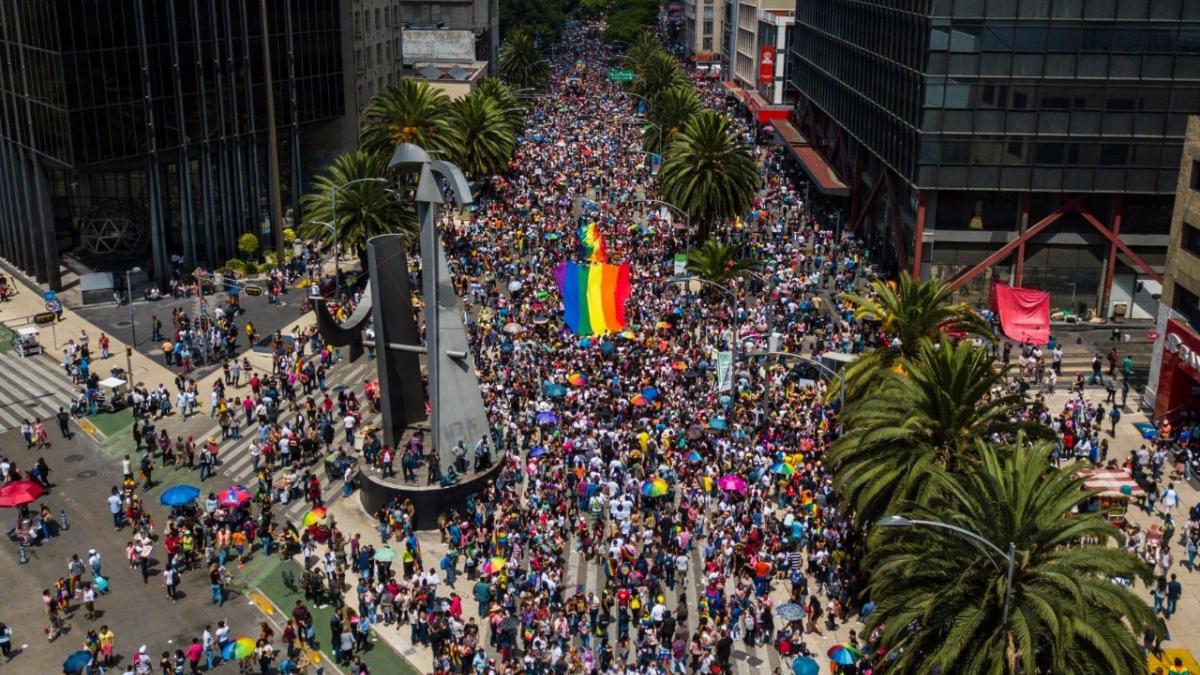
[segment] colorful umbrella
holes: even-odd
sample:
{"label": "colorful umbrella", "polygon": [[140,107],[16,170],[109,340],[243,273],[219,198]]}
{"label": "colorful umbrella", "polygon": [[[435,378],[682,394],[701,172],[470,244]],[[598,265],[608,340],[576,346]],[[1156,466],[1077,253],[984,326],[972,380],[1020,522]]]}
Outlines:
{"label": "colorful umbrella", "polygon": [[850,645],[842,643],[837,643],[828,650],[827,655],[831,661],[839,665],[852,665],[862,658],[862,653],[857,649]]}
{"label": "colorful umbrella", "polygon": [[717,418],[712,419],[709,423],[709,427],[716,430],[723,430],[727,428],[727,422],[722,418]]}
{"label": "colorful umbrella", "polygon": [[252,498],[252,494],[244,486],[236,485],[228,488],[218,493],[218,501],[220,505],[227,507],[239,507],[249,502]]}
{"label": "colorful umbrella", "polygon": [[327,515],[327,509],[323,506],[318,506],[305,513],[302,518],[302,523],[306,528],[314,525],[325,519]]}
{"label": "colorful umbrella", "polygon": [[625,330],[618,333],[618,336],[627,339],[635,339],[635,334],[630,330]]}
{"label": "colorful umbrella", "polygon": [[787,621],[794,621],[802,619],[807,615],[803,606],[796,603],[788,602],[779,605],[776,609],[776,615]]}
{"label": "colorful umbrella", "polygon": [[641,394],[637,394],[630,398],[631,404],[635,406],[642,407],[650,405],[651,401],[648,398]]}
{"label": "colorful umbrella", "polygon": [[543,386],[543,390],[546,395],[552,398],[563,398],[566,394],[566,388],[559,384],[546,382]]}
{"label": "colorful umbrella", "polygon": [[657,399],[659,395],[659,391],[656,387],[650,386],[643,389],[641,393],[643,396],[651,401],[653,401]]}
{"label": "colorful umbrella", "polygon": [[697,450],[692,450],[688,456],[688,461],[693,463],[702,461],[702,456]]}
{"label": "colorful umbrella", "polygon": [[681,360],[674,360],[671,364],[671,368],[676,371],[684,371],[688,369],[687,363]]}
{"label": "colorful umbrella", "polygon": [[222,658],[227,661],[234,661],[243,659],[251,656],[254,652],[256,647],[256,643],[254,639],[247,637],[240,637],[235,640],[225,645],[221,652]]}
{"label": "colorful umbrella", "polygon": [[0,488],[0,507],[16,507],[28,504],[37,500],[45,491],[41,485],[35,482],[27,480],[9,482]]}
{"label": "colorful umbrella", "polygon": [[648,497],[659,497],[668,493],[668,486],[666,481],[661,478],[655,478],[644,481],[641,487],[642,495]]}
{"label": "colorful umbrella", "polygon": [[722,491],[741,493],[745,493],[747,489],[747,484],[745,480],[739,476],[731,474],[727,474],[718,478],[717,485]]}
{"label": "colorful umbrella", "polygon": [[820,671],[820,667],[818,663],[810,657],[802,656],[797,656],[792,663],[792,671],[793,675],[819,675]]}
{"label": "colorful umbrella", "polygon": [[536,417],[536,421],[539,425],[550,426],[557,424],[559,418],[552,412],[547,412],[540,412]]}
{"label": "colorful umbrella", "polygon": [[375,551],[374,559],[379,562],[393,562],[396,556],[396,552],[391,546],[385,546]]}
{"label": "colorful umbrella", "polygon": [[569,375],[567,379],[569,384],[575,387],[581,387],[587,384],[587,378],[581,373],[576,372]]}
{"label": "colorful umbrella", "polygon": [[530,451],[529,456],[531,458],[536,458],[546,454],[547,450],[544,446],[536,446]]}
{"label": "colorful umbrella", "polygon": [[503,570],[506,565],[506,560],[501,557],[493,557],[484,564],[481,571],[485,574],[495,574]]}
{"label": "colorful umbrella", "polygon": [[793,475],[795,471],[794,467],[784,462],[776,462],[771,468],[772,473],[789,477]]}
{"label": "colorful umbrella", "polygon": [[200,489],[190,485],[178,485],[170,487],[159,497],[160,504],[170,507],[175,507],[184,505],[193,501],[200,495]]}
{"label": "colorful umbrella", "polygon": [[92,661],[92,655],[90,651],[86,650],[80,650],[69,655],[63,664],[63,672],[68,674],[81,673]]}
{"label": "colorful umbrella", "polygon": [[611,355],[615,351],[616,347],[615,343],[606,340],[600,343],[600,350],[605,356]]}

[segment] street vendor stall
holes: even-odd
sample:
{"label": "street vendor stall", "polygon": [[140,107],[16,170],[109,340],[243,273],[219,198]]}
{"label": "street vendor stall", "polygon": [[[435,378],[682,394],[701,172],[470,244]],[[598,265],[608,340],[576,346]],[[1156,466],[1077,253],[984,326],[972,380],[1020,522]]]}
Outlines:
{"label": "street vendor stall", "polygon": [[1094,509],[1104,514],[1110,523],[1119,527],[1124,525],[1126,512],[1131,499],[1145,497],[1144,491],[1134,480],[1128,471],[1122,468],[1092,468],[1078,470],[1077,475],[1082,478],[1086,489],[1101,492],[1096,496]]}
{"label": "street vendor stall", "polygon": [[43,350],[38,339],[38,330],[33,327],[26,327],[20,329],[13,337],[14,345],[21,357],[35,356],[42,353]]}

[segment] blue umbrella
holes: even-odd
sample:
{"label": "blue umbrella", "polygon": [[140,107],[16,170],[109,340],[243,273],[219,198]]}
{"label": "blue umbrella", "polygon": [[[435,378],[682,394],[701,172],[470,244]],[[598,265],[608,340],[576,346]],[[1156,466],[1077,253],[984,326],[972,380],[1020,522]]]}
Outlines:
{"label": "blue umbrella", "polygon": [[659,391],[656,387],[650,386],[642,389],[642,395],[648,399],[652,401],[656,400],[659,395]]}
{"label": "blue umbrella", "polygon": [[600,351],[605,355],[611,355],[615,350],[616,346],[613,342],[609,341],[603,341],[600,345]]}
{"label": "blue umbrella", "polygon": [[592,338],[588,337],[585,337],[580,340],[579,347],[587,348],[591,346],[592,342]]}
{"label": "blue umbrella", "polygon": [[81,673],[92,660],[92,655],[90,651],[85,650],[81,650],[75,652],[68,656],[63,665],[63,673]]}
{"label": "blue umbrella", "polygon": [[555,398],[560,398],[566,395],[566,388],[560,384],[549,382],[543,383],[543,390],[546,395]]}
{"label": "blue umbrella", "polygon": [[557,424],[558,420],[557,416],[551,412],[542,412],[537,415],[536,422],[540,425],[553,425]]}
{"label": "blue umbrella", "polygon": [[170,507],[175,507],[187,504],[195,500],[200,494],[200,489],[191,485],[181,484],[172,487],[166,490],[160,497],[160,504]]}
{"label": "blue umbrella", "polygon": [[709,427],[713,429],[720,430],[726,429],[727,425],[726,421],[722,418],[713,418],[709,423]]}
{"label": "blue umbrella", "polygon": [[820,666],[815,660],[810,657],[804,656],[797,656],[792,663],[792,669],[793,675],[819,675],[820,671]]}
{"label": "blue umbrella", "polygon": [[692,450],[688,456],[688,461],[695,463],[695,462],[699,462],[703,459],[701,455],[698,451]]}
{"label": "blue umbrella", "polygon": [[529,452],[529,457],[536,458],[546,454],[547,450],[544,446],[536,446]]}

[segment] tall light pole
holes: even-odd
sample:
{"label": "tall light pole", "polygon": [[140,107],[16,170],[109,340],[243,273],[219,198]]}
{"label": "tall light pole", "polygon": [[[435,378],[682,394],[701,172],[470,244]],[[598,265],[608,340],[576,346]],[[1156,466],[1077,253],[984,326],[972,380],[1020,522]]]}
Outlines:
{"label": "tall light pole", "polygon": [[629,117],[620,118],[619,123],[626,126],[633,125],[648,125],[654,127],[658,133],[656,145],[660,152],[655,154],[661,154],[661,148],[664,139],[663,134],[663,128],[658,124],[646,119],[631,116]]}
{"label": "tall light pole", "polygon": [[[970,540],[991,550],[998,554],[1007,561],[1007,568],[1005,594],[1002,623],[1006,623],[1009,615],[1015,567],[1015,543],[1009,542],[1007,553],[998,546],[982,536],[964,528],[938,521],[910,519],[899,515],[893,515],[878,521],[876,526],[885,527],[928,527],[946,530],[954,533],[963,538]],[[1000,570],[1000,565],[987,551],[983,550],[989,561]]]}
{"label": "tall light pole", "polygon": [[633,202],[635,204],[641,203],[654,204],[664,206],[681,215],[682,215],[685,221],[685,228],[690,232],[690,214],[681,208],[671,203],[662,200],[654,199],[640,199]]}
{"label": "tall light pole", "polygon": [[336,281],[335,286],[340,299],[340,269],[339,260],[340,254],[338,246],[336,229],[338,221],[336,213],[337,205],[337,196],[340,191],[354,184],[371,182],[391,184],[389,180],[381,177],[364,177],[331,187],[331,215],[333,224],[321,221],[313,221],[330,228],[333,233],[333,237]]}
{"label": "tall light pole", "polygon": [[313,220],[311,224],[319,225],[325,228],[330,232],[335,254],[334,253],[335,271],[335,296],[340,299],[340,262],[338,254],[338,238],[336,226],[332,223],[325,221],[319,221]]}
{"label": "tall light pole", "polygon": [[676,276],[668,279],[668,282],[672,283],[689,285],[694,282],[700,285],[714,289],[723,294],[730,303],[730,309],[732,317],[733,334],[730,344],[731,359],[733,364],[737,363],[738,336],[740,327],[737,312],[737,297],[734,293],[724,286],[697,276]]}
{"label": "tall light pole", "polygon": [[[815,367],[828,377],[831,381],[836,378],[839,382],[839,414],[844,408],[844,400],[845,388],[844,377],[829,367],[817,360],[792,352],[769,350],[767,351],[751,351],[744,354],[749,357],[771,357],[795,359]],[[748,335],[742,340],[757,337],[760,335]],[[768,345],[771,339],[769,336]]]}
{"label": "tall light pole", "polygon": [[[262,37],[262,51],[265,85],[267,125],[269,149],[268,154],[269,176],[270,184],[268,192],[270,217],[274,238],[277,265],[283,267],[285,261],[281,214],[280,175],[278,144],[276,125],[268,18],[266,0],[259,0]],[[294,172],[299,167],[293,167]],[[294,109],[291,114],[295,115]]]}
{"label": "tall light pole", "polygon": [[126,284],[128,299],[130,323],[131,335],[131,342],[126,352],[126,358],[127,362],[126,375],[127,378],[132,378],[131,354],[137,343],[136,336],[136,327],[134,313],[134,301],[133,288],[131,282],[132,275],[141,273],[141,268],[136,266],[126,271]]}

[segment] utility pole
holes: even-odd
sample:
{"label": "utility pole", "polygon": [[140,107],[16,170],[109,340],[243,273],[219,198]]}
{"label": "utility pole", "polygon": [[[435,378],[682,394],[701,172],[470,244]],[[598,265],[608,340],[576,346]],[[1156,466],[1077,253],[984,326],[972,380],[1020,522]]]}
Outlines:
{"label": "utility pole", "polygon": [[280,210],[281,206],[279,160],[275,112],[268,18],[265,0],[259,0],[260,11],[266,96],[266,105],[268,132],[269,193],[269,209],[276,254],[276,265],[281,266],[285,263],[283,235]]}

